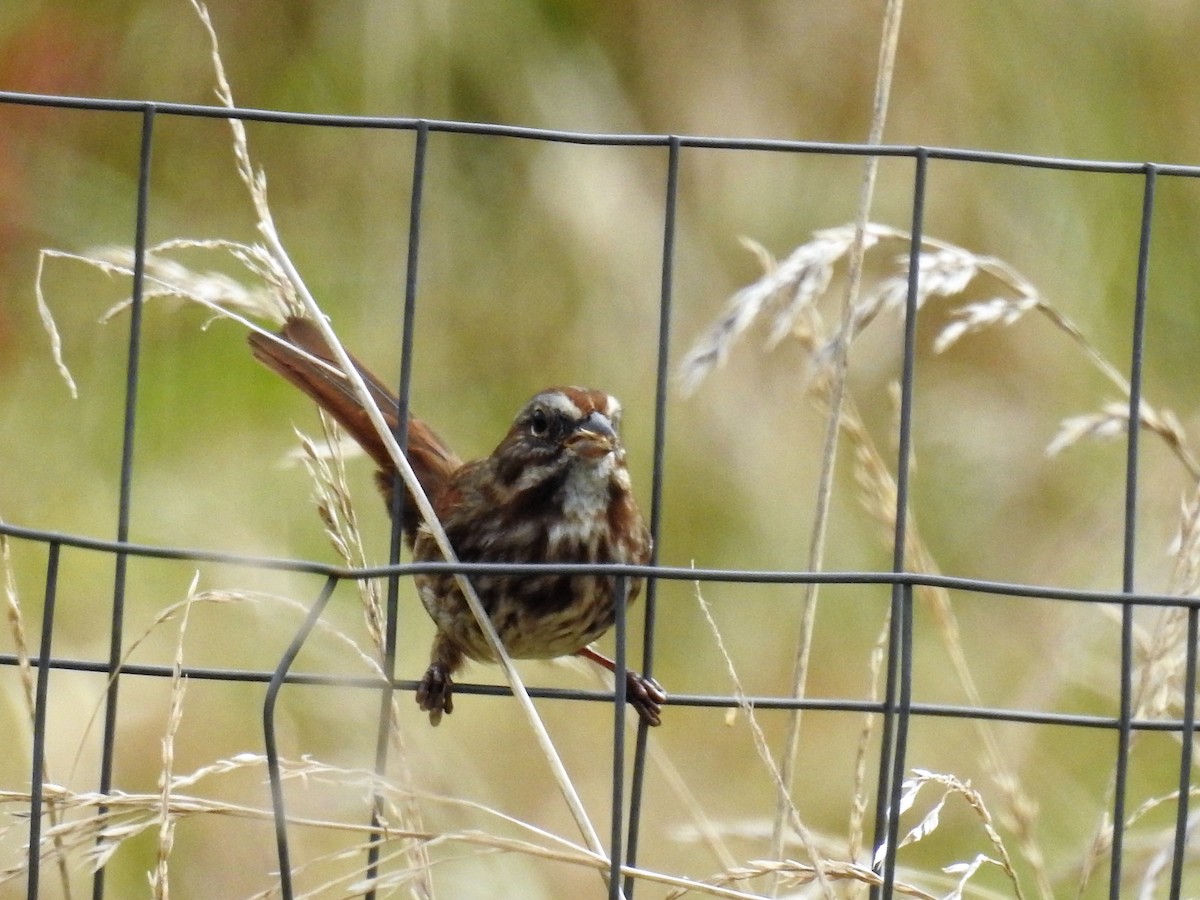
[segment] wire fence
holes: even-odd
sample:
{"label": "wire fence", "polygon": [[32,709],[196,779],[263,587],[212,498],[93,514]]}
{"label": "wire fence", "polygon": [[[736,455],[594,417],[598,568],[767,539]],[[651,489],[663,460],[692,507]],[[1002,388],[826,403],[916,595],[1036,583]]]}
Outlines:
{"label": "wire fence", "polygon": [[[716,149],[763,153],[889,157],[909,161],[912,172],[912,248],[903,343],[893,564],[890,571],[705,570],[652,564],[645,567],[600,567],[607,573],[648,578],[641,669],[649,676],[655,669],[656,584],[671,580],[732,583],[885,585],[891,589],[891,629],[885,647],[886,686],[881,701],[754,696],[746,699],[755,709],[797,709],[876,714],[882,722],[874,810],[874,847],[883,848],[874,865],[880,879],[871,895],[891,897],[896,884],[901,792],[909,762],[910,726],[919,717],[947,717],[1098,729],[1112,734],[1116,756],[1108,891],[1113,898],[1121,891],[1131,736],[1142,730],[1194,735],[1199,599],[1137,592],[1134,568],[1139,477],[1139,428],[1129,428],[1125,452],[1122,589],[1108,592],[922,574],[911,571],[906,549],[920,267],[916,257],[924,233],[930,161],[947,160],[983,166],[1026,167],[1121,176],[1141,181],[1143,196],[1128,375],[1128,422],[1140,421],[1147,287],[1157,186],[1164,177],[1200,178],[1200,167],[1061,159],[945,148],[631,134],[595,134],[426,119],[302,114],[265,110],[0,93],[0,103],[98,111],[140,119],[141,134],[132,307],[130,312],[117,527],[112,541],[13,524],[0,524],[0,534],[46,548],[43,613],[37,656],[30,661],[36,673],[27,846],[43,847],[46,827],[43,772],[49,699],[57,673],[78,671],[107,679],[102,756],[94,778],[97,793],[110,794],[121,748],[117,726],[121,688],[132,678],[173,678],[173,666],[125,664],[125,601],[131,559],[168,559],[308,573],[324,581],[310,602],[308,617],[282,656],[257,671],[183,667],[188,679],[247,682],[263,686],[263,739],[270,770],[281,896],[292,897],[293,852],[286,817],[276,705],[281,692],[329,684],[381,693],[380,735],[386,734],[389,692],[413,692],[415,681],[333,676],[297,671],[293,665],[339,583],[370,578],[388,578],[391,592],[387,669],[395,671],[395,584],[414,573],[450,569],[468,574],[545,571],[531,566],[399,564],[361,571],[304,560],[255,558],[193,548],[146,546],[129,541],[130,510],[138,473],[132,447],[137,424],[151,160],[157,124],[164,117],[233,118],[301,127],[398,130],[415,133],[403,352],[411,353],[429,134],[452,133],[566,144],[661,148],[665,158],[662,187],[663,233],[650,527],[657,543],[660,533],[679,175],[682,158],[695,149]],[[1113,604],[1121,611],[1120,706],[1117,716],[1082,715],[918,702],[913,698],[914,588],[927,585],[974,593],[1034,598],[1070,604]],[[1140,606],[1187,610],[1186,665],[1183,716],[1177,720],[1133,718],[1134,610]],[[101,554],[114,560],[108,660],[73,659],[55,654],[56,604],[64,550]],[[646,726],[641,723],[631,761],[625,758],[625,708],[617,703],[613,729],[610,897],[633,897],[636,880],[622,877],[622,867],[637,865],[647,762]],[[1192,740],[1179,741],[1178,796],[1171,863],[1171,897],[1182,896],[1191,824]],[[668,706],[735,707],[744,701],[732,695],[671,694]],[[532,689],[531,695],[583,702],[614,702],[612,693],[568,689]],[[27,855],[27,897],[41,895],[44,857],[34,849]],[[625,669],[625,624],[623,610],[617,620],[618,667]],[[506,694],[507,687],[461,684],[462,693]],[[105,868],[94,875],[93,897],[106,896]],[[20,666],[18,654],[3,653],[0,667]],[[381,737],[377,766],[387,767],[387,741]],[[569,575],[596,567],[553,567]],[[407,403],[407,363],[400,398]]]}

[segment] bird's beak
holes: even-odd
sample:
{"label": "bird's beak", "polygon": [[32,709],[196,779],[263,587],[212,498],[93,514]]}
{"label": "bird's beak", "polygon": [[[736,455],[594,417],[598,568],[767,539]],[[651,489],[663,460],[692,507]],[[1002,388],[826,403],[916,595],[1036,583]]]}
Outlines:
{"label": "bird's beak", "polygon": [[587,459],[600,459],[613,451],[617,444],[617,436],[608,418],[599,412],[594,412],[581,422],[567,438],[565,443],[577,456]]}

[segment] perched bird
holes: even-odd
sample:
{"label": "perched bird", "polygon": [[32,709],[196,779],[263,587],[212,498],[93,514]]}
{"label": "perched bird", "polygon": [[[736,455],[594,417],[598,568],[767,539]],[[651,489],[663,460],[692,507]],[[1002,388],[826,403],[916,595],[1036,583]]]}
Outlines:
{"label": "perched bird", "polygon": [[[619,436],[620,403],[605,392],[577,387],[552,387],[535,394],[518,413],[509,431],[490,456],[464,464],[422,420],[411,416],[407,425],[407,456],[460,562],[646,564],[650,558],[651,540],[632,493],[625,452]],[[576,653],[614,670],[614,663],[588,645],[613,627],[617,602],[617,577],[609,575],[475,575],[470,580],[508,653],[515,658],[552,658]],[[254,332],[248,337],[254,356],[307,394],[340,423],[378,465],[377,481],[391,510],[395,465],[319,330],[307,319],[289,318],[276,340]],[[420,599],[437,627],[429,665],[415,696],[435,726],[452,708],[453,677],[466,658],[494,662],[493,654],[453,575],[438,573],[414,576]],[[442,555],[407,491],[400,524],[415,561],[441,561]],[[627,698],[645,722],[658,726],[665,692],[653,679],[627,672]],[[379,380],[354,359],[355,366],[391,428],[398,424],[398,400]],[[642,579],[626,578],[629,602],[639,593]]]}

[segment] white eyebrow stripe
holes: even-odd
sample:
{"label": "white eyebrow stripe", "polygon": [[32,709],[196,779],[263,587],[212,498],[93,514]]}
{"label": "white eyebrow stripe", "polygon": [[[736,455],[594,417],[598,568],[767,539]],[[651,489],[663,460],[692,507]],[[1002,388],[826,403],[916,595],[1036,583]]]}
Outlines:
{"label": "white eyebrow stripe", "polygon": [[582,412],[576,404],[564,393],[556,391],[543,394],[538,397],[538,401],[546,407],[561,413],[573,420],[582,419]]}

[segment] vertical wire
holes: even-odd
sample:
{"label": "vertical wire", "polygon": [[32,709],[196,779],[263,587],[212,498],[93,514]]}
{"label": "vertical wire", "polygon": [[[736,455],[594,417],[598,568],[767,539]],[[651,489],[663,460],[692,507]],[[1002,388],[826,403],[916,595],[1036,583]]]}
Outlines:
{"label": "vertical wire", "polygon": [[42,630],[40,642],[34,709],[31,778],[29,844],[27,876],[27,896],[32,900],[39,896],[40,858],[45,752],[47,720],[48,692],[59,565],[61,545],[56,542],[49,543],[43,611]]}
{"label": "vertical wire", "polygon": [[1195,695],[1197,687],[1197,646],[1200,617],[1200,609],[1193,605],[1188,608],[1187,645],[1183,686],[1183,714],[1179,786],[1172,866],[1170,897],[1182,897],[1182,882],[1187,840],[1191,779],[1194,751],[1195,729]]}
{"label": "vertical wire", "polygon": [[[1144,346],[1145,310],[1147,299],[1150,245],[1155,196],[1157,169],[1153,164],[1146,164],[1132,335],[1128,416],[1122,590],[1126,594],[1134,592],[1135,568],[1139,438]],[[1122,609],[1119,731],[1114,789],[1109,895],[1114,900],[1118,900],[1120,892],[1126,799],[1131,735],[1134,607],[1126,602]]]}
{"label": "vertical wire", "polygon": [[[895,582],[892,589],[891,620],[879,774],[876,803],[875,852],[885,847],[882,888],[872,888],[872,896],[890,896],[894,883],[900,795],[905,767],[912,683],[912,585]],[[896,512],[893,553],[893,574],[905,572],[915,368],[915,340],[918,309],[920,257],[925,209],[928,157],[926,148],[917,148],[915,158],[914,191],[903,344],[900,417],[898,443]]]}
{"label": "vertical wire", "polygon": [[280,896],[285,900],[292,900],[293,892],[285,810],[275,719],[275,713],[279,694],[292,664],[315,626],[332,595],[338,579],[329,576],[309,613],[281,658],[268,684],[264,699],[263,716],[264,744],[270,787],[279,866]]}
{"label": "vertical wire", "polygon": [[[891,802],[893,794],[892,784],[895,747],[897,741],[895,715],[899,671],[900,621],[901,599],[893,586],[888,643],[887,666],[883,704],[883,718],[876,801],[872,867],[880,872],[880,850],[884,850],[885,860],[894,860],[893,840],[889,837],[895,832],[892,827],[893,809]],[[868,894],[873,900],[890,895],[881,891],[881,885],[872,885]]]}
{"label": "vertical wire", "polygon": [[[407,429],[411,380],[421,213],[429,125],[423,120],[418,123],[414,152],[411,188],[405,290],[401,339],[397,422],[395,437],[402,451],[407,453]],[[375,755],[375,773],[385,775],[388,761],[392,702],[394,691],[391,680],[395,677],[396,649],[397,645],[399,576],[391,573],[387,581],[384,672],[389,680],[381,694]],[[392,528],[389,549],[390,565],[399,564],[403,532],[401,526],[405,493],[402,477],[397,471],[393,476],[391,510]],[[371,815],[372,833],[369,840],[366,876],[369,884],[377,877],[381,838],[377,830],[383,823],[383,796],[376,792]],[[365,894],[366,900],[374,900],[376,893],[374,887]]]}
{"label": "vertical wire", "polygon": [[[151,155],[156,106],[148,102],[143,108],[140,144],[129,339],[128,345],[122,453],[121,457],[117,535],[118,544],[127,542],[129,531],[137,396],[140,356]],[[115,751],[120,661],[122,657],[124,609],[128,557],[125,553],[117,553],[115,564],[108,670],[109,678],[105,707],[99,793],[106,796],[111,790]],[[100,866],[93,877],[93,899],[98,900],[104,896],[105,868]],[[108,808],[102,805],[97,810],[98,815],[106,814]]]}
{"label": "vertical wire", "polygon": [[882,897],[892,897],[894,892],[901,798],[906,762],[906,754],[911,712],[913,669],[912,649],[913,643],[913,588],[911,584],[894,586],[894,615],[898,616],[899,623],[896,629],[900,645],[898,674],[899,696],[896,703],[893,755],[890,774],[887,813],[887,840],[882,873]]}
{"label": "vertical wire", "polygon": [[628,576],[622,575],[615,579],[614,589],[616,598],[614,628],[615,636],[614,671],[614,710],[612,772],[610,865],[608,890],[611,900],[619,900],[622,896],[620,875],[622,859],[624,776],[625,758],[625,726],[627,694],[627,618],[626,611],[629,583]]}
{"label": "vertical wire", "polygon": [[[666,430],[666,404],[669,381],[669,349],[679,169],[681,144],[677,135],[668,138],[668,157],[664,220],[663,252],[659,312],[659,336],[657,360],[650,518],[650,530],[653,543],[650,564],[657,565],[661,530]],[[639,719],[632,771],[628,833],[626,845],[626,858],[630,866],[636,865],[638,848],[648,735],[647,724]],[[654,659],[657,582],[650,578],[646,587],[645,620],[642,671],[646,677],[651,677]],[[625,883],[625,896],[632,900],[635,880],[630,876]]]}

